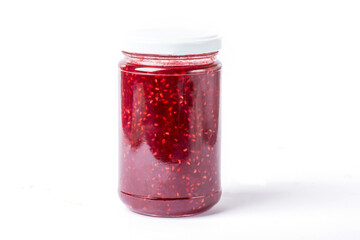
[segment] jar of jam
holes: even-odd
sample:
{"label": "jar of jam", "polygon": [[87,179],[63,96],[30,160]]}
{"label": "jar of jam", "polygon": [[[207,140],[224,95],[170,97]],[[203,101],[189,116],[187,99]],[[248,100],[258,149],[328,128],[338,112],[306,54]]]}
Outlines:
{"label": "jar of jam", "polygon": [[124,59],[119,63],[120,109],[119,134],[120,143],[119,160],[119,194],[124,203],[134,212],[152,216],[171,217],[192,215],[205,211],[213,206],[219,201],[221,193],[220,176],[220,78],[221,64],[216,58],[221,42],[220,36],[196,31],[166,31],[144,30],[133,33],[123,48]]}

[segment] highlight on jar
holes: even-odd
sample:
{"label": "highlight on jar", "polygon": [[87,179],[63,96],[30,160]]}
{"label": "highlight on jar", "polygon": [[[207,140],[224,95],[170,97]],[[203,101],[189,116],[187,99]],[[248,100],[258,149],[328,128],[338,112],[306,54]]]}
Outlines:
{"label": "highlight on jar", "polygon": [[209,209],[219,201],[221,196],[220,173],[220,84],[221,63],[217,59],[217,54],[221,46],[221,38],[215,34],[198,31],[144,30],[133,32],[122,48],[124,59],[119,62],[119,117],[119,184],[118,192],[120,197],[131,211],[145,215],[163,217],[173,217],[188,216],[200,213]]}

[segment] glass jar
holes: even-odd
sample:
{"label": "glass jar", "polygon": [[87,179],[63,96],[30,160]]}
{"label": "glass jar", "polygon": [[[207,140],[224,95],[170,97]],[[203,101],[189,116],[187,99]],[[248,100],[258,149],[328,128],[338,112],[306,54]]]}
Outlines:
{"label": "glass jar", "polygon": [[216,36],[197,38],[182,37],[181,32],[149,40],[131,41],[131,47],[125,48],[123,52],[125,59],[119,63],[120,79],[120,109],[119,136],[120,142],[119,167],[119,194],[122,200],[132,211],[146,215],[167,217],[192,215],[207,210],[218,202],[221,194],[220,177],[220,75],[221,63],[215,59],[220,46],[220,38]]}

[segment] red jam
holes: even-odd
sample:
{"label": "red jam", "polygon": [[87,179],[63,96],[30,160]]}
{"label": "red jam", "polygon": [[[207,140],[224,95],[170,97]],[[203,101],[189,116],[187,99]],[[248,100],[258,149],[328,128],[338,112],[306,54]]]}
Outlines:
{"label": "red jam", "polygon": [[127,60],[119,63],[120,72],[121,92],[120,102],[121,108],[120,133],[120,173],[119,194],[122,199],[132,211],[146,215],[171,217],[190,215],[202,212],[210,208],[218,202],[221,194],[220,179],[220,130],[219,123],[220,79],[220,63],[215,60],[216,53],[184,56],[162,56],[133,54],[125,53]]}

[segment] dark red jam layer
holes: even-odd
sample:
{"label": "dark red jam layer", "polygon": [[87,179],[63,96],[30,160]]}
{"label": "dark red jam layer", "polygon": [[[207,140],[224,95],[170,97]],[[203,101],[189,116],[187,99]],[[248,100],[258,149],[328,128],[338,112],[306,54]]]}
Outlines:
{"label": "dark red jam layer", "polygon": [[121,99],[120,154],[120,176],[119,193],[123,201],[134,211],[142,214],[158,216],[178,216],[195,214],[207,210],[219,201],[221,193],[220,182],[220,136],[219,119],[220,81],[220,65],[217,61],[207,65],[177,66],[155,67],[125,63],[120,63]]}

